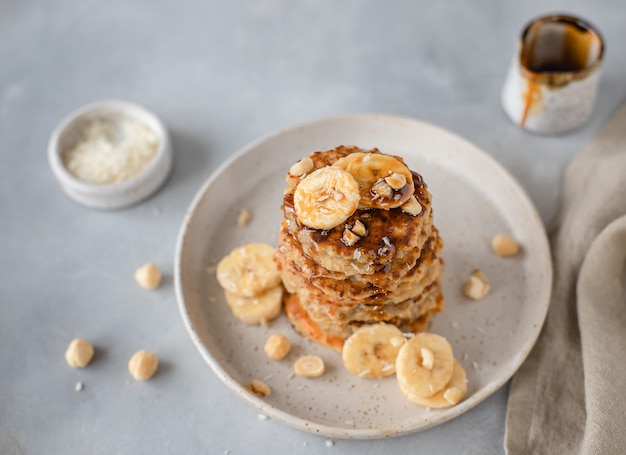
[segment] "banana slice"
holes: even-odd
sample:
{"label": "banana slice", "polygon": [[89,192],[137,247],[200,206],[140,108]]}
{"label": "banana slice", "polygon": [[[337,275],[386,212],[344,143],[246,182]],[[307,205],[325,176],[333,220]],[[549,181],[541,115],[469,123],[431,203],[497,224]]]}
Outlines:
{"label": "banana slice", "polygon": [[294,372],[298,375],[304,377],[318,377],[324,374],[325,370],[325,365],[323,360],[321,357],[314,355],[306,355],[299,358],[294,364]]}
{"label": "banana slice", "polygon": [[400,348],[396,361],[397,379],[402,389],[409,393],[423,398],[432,396],[443,389],[450,380],[453,372],[454,359],[452,349],[447,340],[441,336],[431,333],[418,333]]}
{"label": "banana slice", "polygon": [[401,162],[392,156],[374,153],[355,152],[336,161],[332,166],[349,172],[359,184],[360,197],[359,208],[378,208],[387,210],[403,205],[414,194],[414,185],[411,171]]}
{"label": "banana slice", "polygon": [[453,372],[450,380],[442,390],[429,397],[424,398],[414,394],[407,390],[403,384],[399,382],[400,388],[407,398],[414,403],[425,407],[436,408],[440,408],[452,406],[458,404],[463,398],[467,392],[467,381],[465,371],[457,361],[454,361]]}
{"label": "banana slice", "polygon": [[355,179],[346,171],[332,167],[324,167],[313,172],[300,181],[294,193],[294,208],[298,219],[302,224],[315,229],[329,230],[341,224],[356,211],[360,199],[359,186]]}
{"label": "banana slice", "polygon": [[226,291],[245,297],[255,297],[261,295],[267,290],[280,284],[281,278],[273,259],[275,249],[268,244],[256,243],[250,243],[235,249],[218,263],[217,270],[217,280]]}
{"label": "banana slice", "polygon": [[396,369],[395,364],[398,353],[405,340],[401,331],[395,326],[388,324],[381,323],[379,324],[363,326],[355,332],[345,341],[342,352],[344,366],[351,372],[360,377],[382,377],[394,374]]}
{"label": "banana slice", "polygon": [[243,297],[229,291],[225,291],[226,301],[233,315],[247,325],[265,324],[277,317],[280,313],[282,305],[283,288],[279,285],[270,289],[260,296],[254,297]]}

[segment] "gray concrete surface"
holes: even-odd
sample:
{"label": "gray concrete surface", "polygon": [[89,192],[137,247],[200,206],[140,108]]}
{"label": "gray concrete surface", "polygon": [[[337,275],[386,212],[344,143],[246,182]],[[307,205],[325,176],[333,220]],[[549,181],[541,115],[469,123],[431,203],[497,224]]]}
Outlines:
{"label": "gray concrete surface", "polygon": [[[179,317],[172,278],[175,242],[184,214],[196,191],[217,166],[245,144],[269,132],[321,116],[358,112],[383,112],[413,117],[444,127],[472,141],[505,166],[527,190],[547,226],[558,211],[561,177],[567,164],[603,124],[625,97],[626,54],[620,50],[626,39],[626,13],[622,0],[595,2],[589,0],[504,2],[499,0],[428,2],[409,1],[306,1],[270,0],[223,2],[212,0],[93,1],[3,0],[0,4],[0,454],[118,454],[385,453],[502,454],[507,387],[461,417],[422,433],[387,440],[367,441],[338,440],[329,448],[325,438],[257,418],[257,411],[232,394],[216,377],[197,352]],[[159,194],[139,205],[119,212],[97,212],[74,204],[60,191],[48,166],[45,149],[52,129],[69,110],[106,97],[134,101],[153,109],[165,120],[172,134],[175,159],[173,174]],[[509,122],[499,104],[499,93],[521,29],[530,18],[556,10],[578,14],[597,25],[607,41],[607,53],[597,103],[590,123],[573,133],[555,137],[531,136]],[[141,347],[159,353],[162,363],[158,376],[146,383],[130,382],[126,367],[129,356]],[[97,356],[86,370],[73,370],[64,363],[63,351],[74,336],[86,336],[97,346]],[[163,286],[153,293],[140,289],[131,278],[136,267],[149,260],[158,264],[166,274]],[[81,393],[73,390],[79,380],[86,386]]]}

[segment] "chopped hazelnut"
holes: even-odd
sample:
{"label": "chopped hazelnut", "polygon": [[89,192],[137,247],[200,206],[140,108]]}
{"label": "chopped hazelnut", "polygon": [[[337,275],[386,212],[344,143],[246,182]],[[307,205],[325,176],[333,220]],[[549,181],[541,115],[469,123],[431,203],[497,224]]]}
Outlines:
{"label": "chopped hazelnut", "polygon": [[407,183],[407,180],[405,175],[398,173],[393,173],[393,174],[389,176],[384,179],[387,184],[393,189],[395,190],[399,190],[404,187]]}
{"label": "chopped hazelnut", "polygon": [[363,237],[366,233],[366,229],[363,223],[359,220],[357,220],[351,230],[353,233],[361,237]]}
{"label": "chopped hazelnut", "polygon": [[360,237],[351,231],[347,229],[344,229],[343,235],[342,237],[342,241],[346,246],[350,247],[355,245],[360,239]]}
{"label": "chopped hazelnut", "polygon": [[306,157],[292,165],[289,171],[290,174],[296,176],[301,176],[306,174],[312,170],[315,165],[310,157]]}
{"label": "chopped hazelnut", "polygon": [[447,388],[443,395],[443,397],[446,401],[452,405],[454,405],[460,402],[464,395],[463,391],[456,387]]}
{"label": "chopped hazelnut", "polygon": [[413,195],[401,206],[401,210],[406,213],[413,216],[417,216],[421,213],[423,208],[414,195]]}
{"label": "chopped hazelnut", "polygon": [[517,255],[520,251],[520,245],[514,240],[510,237],[505,235],[496,235],[492,240],[492,247],[494,251],[497,254],[502,257],[508,257]]}
{"label": "chopped hazelnut", "polygon": [[420,353],[422,357],[422,366],[428,370],[432,370],[434,366],[434,354],[431,349],[425,348],[421,348]]}
{"label": "chopped hazelnut", "polygon": [[478,300],[486,296],[490,292],[490,287],[485,274],[481,270],[477,269],[472,272],[472,273],[467,280],[464,287],[464,294],[469,298],[474,300]]}
{"label": "chopped hazelnut", "polygon": [[269,396],[271,393],[271,388],[267,384],[260,380],[255,379],[250,382],[249,387],[252,392],[256,395],[262,397]]}
{"label": "chopped hazelnut", "polygon": [[380,179],[372,186],[371,191],[381,198],[391,198],[393,191],[391,187],[384,179]]}

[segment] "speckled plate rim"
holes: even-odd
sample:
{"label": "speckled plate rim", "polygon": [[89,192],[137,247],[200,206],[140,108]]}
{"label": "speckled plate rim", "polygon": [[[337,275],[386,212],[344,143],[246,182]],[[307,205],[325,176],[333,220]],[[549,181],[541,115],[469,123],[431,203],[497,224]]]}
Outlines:
{"label": "speckled plate rim", "polygon": [[[185,326],[193,342],[203,358],[209,365],[217,376],[226,386],[263,413],[276,420],[298,429],[330,437],[360,439],[375,439],[393,437],[422,431],[444,423],[466,412],[482,402],[503,386],[514,374],[529,354],[539,335],[547,313],[552,286],[552,270],[550,248],[543,224],[534,206],[523,189],[509,172],[490,156],[471,143],[444,129],[410,118],[385,114],[375,114],[363,113],[321,118],[282,129],[264,136],[248,144],[230,157],[204,183],[194,197],[186,213],[178,236],[175,254],[175,269],[174,274],[175,288],[179,309]],[[184,260],[183,249],[189,226],[193,219],[200,201],[206,196],[207,191],[223,172],[239,160],[244,159],[267,141],[279,139],[284,134],[298,130],[315,130],[326,123],[352,121],[367,123],[378,122],[390,122],[399,123],[408,128],[417,126],[458,144],[458,148],[480,162],[486,171],[506,182],[508,189],[514,192],[518,202],[525,212],[534,228],[533,238],[540,253],[536,259],[545,277],[544,286],[539,290],[540,298],[535,301],[536,328],[526,340],[515,359],[508,368],[492,381],[457,405],[446,409],[438,417],[421,421],[415,425],[381,429],[361,428],[348,429],[316,422],[312,422],[273,406],[253,394],[231,377],[202,341],[194,326],[185,302],[181,272],[181,265]],[[318,150],[313,144],[312,149]]]}

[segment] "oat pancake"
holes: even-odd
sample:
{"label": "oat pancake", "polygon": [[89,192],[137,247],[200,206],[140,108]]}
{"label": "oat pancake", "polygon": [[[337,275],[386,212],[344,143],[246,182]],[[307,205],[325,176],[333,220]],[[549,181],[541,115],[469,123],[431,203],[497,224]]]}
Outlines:
{"label": "oat pancake", "polygon": [[[400,157],[385,155],[376,149],[365,150],[350,146],[342,146],[323,152],[314,152],[309,157],[314,166],[304,175],[287,174],[282,208],[284,216],[282,220],[275,260],[285,286],[285,312],[297,331],[322,344],[340,350],[346,338],[363,325],[384,322],[395,325],[405,332],[427,330],[433,314],[441,310],[443,303],[441,284],[443,261],[440,256],[444,244],[433,222],[432,198],[421,175],[408,169]],[[298,216],[303,205],[294,204],[294,194],[304,192],[297,186],[311,173],[318,176],[339,160],[337,167],[347,170],[349,175],[339,177],[357,180],[361,198],[357,208],[352,208],[327,229],[315,229],[305,224],[310,222]],[[320,205],[311,207],[306,203],[307,216],[325,210],[324,200],[332,196],[335,207],[345,197],[323,187],[324,193],[316,200],[315,194],[307,194],[307,200]],[[409,209],[408,199],[412,199],[413,206]],[[341,173],[334,171],[326,173],[336,175]],[[388,171],[384,163],[391,163]]]}

